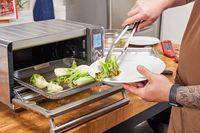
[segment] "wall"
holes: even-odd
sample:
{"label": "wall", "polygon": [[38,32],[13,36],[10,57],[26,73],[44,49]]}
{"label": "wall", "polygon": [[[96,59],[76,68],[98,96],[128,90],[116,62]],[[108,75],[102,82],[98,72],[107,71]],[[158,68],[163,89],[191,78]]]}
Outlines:
{"label": "wall", "polygon": [[[0,27],[2,26],[9,25],[17,24],[22,23],[32,22],[33,20],[33,15],[32,11],[34,6],[35,0],[28,0],[28,2],[25,6],[24,9],[20,10],[19,13],[19,19],[17,20],[11,20],[11,22],[6,24],[1,24]],[[65,6],[64,1],[66,0],[53,0],[54,4],[55,18],[58,19],[66,19]]]}
{"label": "wall", "polygon": [[163,13],[162,17],[161,32],[161,40],[167,39],[172,40],[172,42],[176,43],[181,44],[181,42],[185,29],[187,25],[193,5],[193,3],[191,3],[183,6],[170,9],[169,9]]}

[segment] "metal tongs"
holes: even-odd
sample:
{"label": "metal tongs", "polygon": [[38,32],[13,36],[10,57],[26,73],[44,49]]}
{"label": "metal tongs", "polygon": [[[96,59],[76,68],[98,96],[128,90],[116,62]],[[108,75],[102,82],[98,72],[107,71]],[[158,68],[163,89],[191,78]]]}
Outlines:
{"label": "metal tongs", "polygon": [[117,58],[117,60],[126,52],[129,45],[130,41],[132,37],[135,33],[136,32],[138,27],[140,23],[141,22],[137,22],[132,25],[127,25],[117,38],[111,46],[109,50],[105,60],[107,60],[112,54],[113,50],[115,46],[127,31],[132,30],[132,31],[122,50],[121,49],[121,53]]}

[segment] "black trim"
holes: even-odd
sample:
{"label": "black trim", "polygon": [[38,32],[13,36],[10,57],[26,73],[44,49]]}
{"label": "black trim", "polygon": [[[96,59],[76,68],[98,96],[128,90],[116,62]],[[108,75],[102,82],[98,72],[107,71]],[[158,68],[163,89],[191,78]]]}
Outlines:
{"label": "black trim", "polygon": [[9,80],[10,90],[10,103],[11,101],[11,100],[14,96],[14,90],[13,92],[14,86],[14,74],[13,76],[14,71],[13,60],[13,55],[12,44],[11,42],[8,46],[7,51],[8,49],[8,67],[9,71],[8,69],[9,76]]}

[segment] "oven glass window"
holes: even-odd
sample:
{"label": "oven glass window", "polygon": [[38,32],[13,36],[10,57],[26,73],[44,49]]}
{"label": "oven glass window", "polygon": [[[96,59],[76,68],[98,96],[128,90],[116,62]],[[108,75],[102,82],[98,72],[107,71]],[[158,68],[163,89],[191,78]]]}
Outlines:
{"label": "oven glass window", "polygon": [[101,40],[102,36],[100,32],[99,34],[94,34],[93,37],[93,42],[94,48],[98,48],[102,46],[102,41]]}

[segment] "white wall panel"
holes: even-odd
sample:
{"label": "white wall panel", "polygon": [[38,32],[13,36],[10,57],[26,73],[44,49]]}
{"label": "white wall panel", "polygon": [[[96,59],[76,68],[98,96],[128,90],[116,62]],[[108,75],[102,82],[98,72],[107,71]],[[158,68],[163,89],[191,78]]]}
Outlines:
{"label": "white wall panel", "polygon": [[181,44],[181,41],[185,30],[190,16],[193,5],[193,3],[191,3],[180,7],[172,8],[165,11],[162,16],[161,31],[161,40],[167,39],[172,40],[172,42],[176,43]]}

